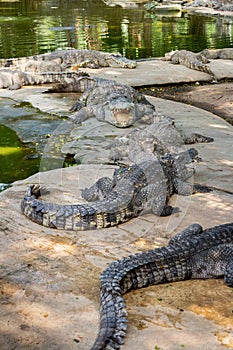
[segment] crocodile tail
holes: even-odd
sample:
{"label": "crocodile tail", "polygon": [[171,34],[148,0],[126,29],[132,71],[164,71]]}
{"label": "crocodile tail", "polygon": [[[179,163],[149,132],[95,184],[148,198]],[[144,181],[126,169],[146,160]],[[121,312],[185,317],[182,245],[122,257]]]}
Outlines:
{"label": "crocodile tail", "polygon": [[21,64],[26,63],[26,61],[30,59],[30,57],[21,57],[19,58],[14,58],[0,59],[0,68],[9,68],[16,67]]}
{"label": "crocodile tail", "polygon": [[34,185],[30,185],[27,190],[26,194],[28,197],[35,196],[33,197],[37,198],[45,194],[49,193],[49,190],[44,187],[41,186],[37,184],[32,184]]}
{"label": "crocodile tail", "polygon": [[173,264],[172,269],[169,269],[169,258],[174,256],[176,249],[171,247],[159,248],[146,252],[140,254],[132,255],[121,260],[111,263],[107,269],[101,274],[101,299],[100,326],[98,335],[94,344],[90,350],[119,349],[124,340],[127,328],[127,313],[125,303],[122,295],[132,290],[136,290],[142,288],[152,285],[190,278],[187,273],[184,260],[179,265],[179,259]]}
{"label": "crocodile tail", "polygon": [[186,66],[189,68],[200,71],[207,73],[211,75],[213,75],[213,73],[208,65],[201,62],[197,60],[193,61],[192,61]]}
{"label": "crocodile tail", "polygon": [[127,326],[127,313],[125,304],[124,300],[121,295],[115,295],[110,292],[101,290],[100,298],[101,302],[100,321],[100,325],[99,332],[97,338],[95,342],[91,348],[91,350],[117,349],[124,343],[124,338],[126,334]]}
{"label": "crocodile tail", "polygon": [[[116,261],[111,263],[108,268],[104,270],[101,276],[101,284],[100,301],[101,305],[100,316],[100,323],[98,335],[91,349],[92,350],[119,349],[121,344],[123,344],[126,333],[127,327],[127,315],[126,306],[122,295],[124,292],[120,286],[121,280],[123,280],[126,272],[124,266],[125,258],[121,261]],[[130,260],[130,256],[128,259]]]}
{"label": "crocodile tail", "polygon": [[43,194],[49,193],[49,192],[46,188],[42,187],[39,185],[30,185],[27,190],[25,195],[21,203],[21,211],[28,217],[33,221],[37,222],[37,223],[42,225],[43,223],[43,216],[42,212],[43,206],[43,202],[42,202],[36,198],[40,197]]}

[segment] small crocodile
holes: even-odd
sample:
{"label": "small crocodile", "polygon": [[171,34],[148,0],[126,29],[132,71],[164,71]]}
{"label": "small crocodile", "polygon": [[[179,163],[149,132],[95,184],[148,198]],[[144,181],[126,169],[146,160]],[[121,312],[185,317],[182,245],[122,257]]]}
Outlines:
{"label": "small crocodile", "polygon": [[136,164],[116,169],[113,175],[113,178],[101,179],[89,189],[85,189],[82,194],[84,198],[93,202],[85,204],[62,205],[58,204],[48,203],[38,198],[44,190],[38,185],[31,185],[28,189],[22,201],[21,206],[22,211],[28,218],[37,223],[52,228],[72,230],[87,230],[103,228],[114,226],[127,221],[145,211],[151,211],[156,215],[170,215],[173,209],[167,203],[171,195],[176,192],[182,195],[189,195],[198,191],[206,191],[207,189],[199,185],[194,185],[185,181],[193,175],[194,170],[188,166],[197,155],[196,149],[191,149],[187,152],[182,152],[178,154],[167,154],[162,157],[146,160],[140,164]]}
{"label": "small crocodile", "polygon": [[[67,84],[67,88],[78,92],[83,91],[83,86],[87,87],[82,95],[70,109],[72,111],[79,111],[72,116],[72,117],[76,123],[80,123],[85,120],[91,117],[96,117],[97,120],[107,122],[121,128],[130,126],[139,120],[142,122],[149,124],[153,123],[157,114],[154,105],[147,100],[144,95],[128,85],[122,84],[112,80],[97,78],[91,78],[81,77],[79,80],[74,82],[74,84]],[[58,87],[54,86],[53,91],[61,90],[61,84],[58,84]]]}
{"label": "small crocodile", "polygon": [[199,278],[203,279],[224,277],[225,282],[229,287],[233,287],[233,223],[229,223],[204,230],[199,224],[193,224],[172,238],[167,246],[130,256],[111,263],[107,269],[101,274],[101,284],[100,301],[101,305],[100,318],[100,326],[97,338],[90,350],[109,350],[120,349],[121,344],[123,344],[127,328],[127,315],[126,306],[122,295],[128,292],[152,285]]}
{"label": "small crocodile", "polygon": [[184,50],[176,50],[165,54],[165,56],[164,60],[169,61],[174,64],[181,64],[187,67],[188,68],[204,72],[209,74],[213,77],[213,73],[210,68],[207,64],[209,61],[203,54],[199,53],[194,53],[190,51]]}
{"label": "small crocodile", "polygon": [[[25,71],[29,70],[35,72],[40,72],[45,70],[48,71],[47,61],[52,64],[59,65],[61,71],[69,67],[76,66],[77,68],[82,67],[88,67],[93,68],[106,67],[129,68],[135,68],[137,64],[135,61],[130,60],[118,53],[109,53],[100,51],[81,49],[69,49],[65,50],[58,50],[48,53],[31,56],[16,58],[0,59],[0,67],[5,68],[20,67],[20,71]],[[43,62],[41,67],[41,62]],[[45,69],[44,64],[46,67]]]}

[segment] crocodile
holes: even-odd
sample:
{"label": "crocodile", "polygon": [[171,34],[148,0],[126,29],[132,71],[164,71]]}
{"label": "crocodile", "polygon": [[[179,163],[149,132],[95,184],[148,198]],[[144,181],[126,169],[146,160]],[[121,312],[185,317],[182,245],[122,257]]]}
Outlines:
{"label": "crocodile", "polygon": [[[50,65],[60,66],[59,70],[63,71],[68,68],[74,66],[75,68],[84,67],[96,68],[103,67],[131,68],[135,68],[137,64],[135,61],[130,60],[118,53],[110,53],[99,51],[83,49],[68,49],[64,50],[56,50],[50,53],[48,53],[31,56],[16,58],[0,59],[0,68],[11,68],[20,67],[20,71],[25,71],[29,70],[35,72],[44,70],[48,71],[48,61]],[[45,69],[44,64],[46,67]]]}
{"label": "crocodile", "polygon": [[140,157],[142,152],[153,155],[156,151],[156,155],[163,155],[166,153],[175,153],[180,151],[184,146],[184,144],[203,143],[213,142],[215,140],[211,137],[202,135],[198,133],[192,133],[188,135],[177,129],[173,118],[165,116],[160,116],[160,120],[144,128],[140,127],[136,128],[125,135],[117,138],[107,147],[110,148],[109,157],[110,160],[115,162],[122,161],[126,162],[130,161],[137,162]]}
{"label": "crocodile", "polygon": [[205,49],[199,53],[208,59],[220,59],[233,60],[233,48],[224,48],[220,49]]}
{"label": "crocodile", "polygon": [[193,148],[188,151],[181,152],[177,154],[167,154],[161,157],[146,160],[140,163],[127,166],[120,166],[115,170],[112,178],[104,179],[103,177],[88,189],[84,189],[82,195],[84,199],[88,199],[90,203],[84,204],[61,205],[59,204],[47,203],[43,200],[38,198],[43,194],[44,189],[39,185],[30,185],[21,203],[21,210],[29,219],[41,225],[57,229],[78,230],[87,230],[104,228],[117,225],[127,221],[143,212],[151,211],[156,215],[170,215],[174,209],[167,205],[169,199],[172,194],[176,192],[182,195],[190,195],[198,191],[204,192],[209,190],[199,185],[185,181],[193,175],[194,169],[189,166],[197,155],[197,151]]}
{"label": "crocodile", "polygon": [[[186,7],[199,7],[210,8],[219,11],[225,11],[230,12],[228,11],[233,11],[233,6],[231,2],[232,1],[222,1],[220,2],[216,0],[194,0],[183,5]],[[216,11],[215,10],[214,14],[217,15]]]}
{"label": "crocodile", "polygon": [[71,108],[70,111],[77,112],[70,116],[74,121],[76,123],[80,123],[91,117],[96,117],[97,120],[107,122],[121,128],[130,126],[139,120],[144,123],[149,124],[153,123],[157,115],[154,105],[149,102],[144,95],[128,85],[122,84],[112,80],[97,78],[85,77],[81,77],[72,83],[64,84],[58,84],[47,91],[52,92],[63,91],[84,92],[81,96]]}
{"label": "crocodile", "polygon": [[174,64],[181,64],[187,67],[188,68],[204,72],[209,74],[213,77],[213,73],[208,65],[209,61],[203,54],[199,53],[195,53],[190,51],[184,50],[176,50],[165,54],[164,60],[169,61]]}
{"label": "crocodile", "polygon": [[81,77],[87,76],[87,74],[83,72],[77,72],[73,71],[69,72],[44,72],[38,73],[24,72],[18,69],[12,69],[6,68],[4,69],[0,69],[0,88],[7,88],[10,90],[15,90],[19,89],[23,86],[36,85],[52,83],[58,83],[71,84],[76,81]]}
{"label": "crocodile", "polygon": [[173,237],[169,242],[167,246],[129,256],[117,261],[111,263],[103,272],[101,276],[101,282],[100,301],[101,305],[100,316],[100,326],[98,335],[91,350],[109,350],[120,349],[126,335],[127,325],[127,316],[126,305],[123,296],[125,293],[152,285],[175,282],[190,279],[204,279],[224,277],[225,282],[229,287],[233,287],[233,223],[227,223],[204,230],[200,224],[193,224],[188,227]]}

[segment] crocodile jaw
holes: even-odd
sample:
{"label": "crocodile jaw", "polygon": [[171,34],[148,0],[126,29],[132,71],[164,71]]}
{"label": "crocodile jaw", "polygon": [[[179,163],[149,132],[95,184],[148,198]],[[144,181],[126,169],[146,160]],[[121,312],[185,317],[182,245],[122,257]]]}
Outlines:
{"label": "crocodile jaw", "polygon": [[123,128],[131,126],[135,121],[137,119],[135,105],[124,100],[119,99],[118,101],[109,101],[107,106],[106,104],[105,109],[105,120],[114,125],[117,127],[119,127]]}
{"label": "crocodile jaw", "polygon": [[114,124],[118,127],[127,127],[133,124],[133,123],[135,119],[133,111],[130,109],[115,109],[111,112],[113,113]]}

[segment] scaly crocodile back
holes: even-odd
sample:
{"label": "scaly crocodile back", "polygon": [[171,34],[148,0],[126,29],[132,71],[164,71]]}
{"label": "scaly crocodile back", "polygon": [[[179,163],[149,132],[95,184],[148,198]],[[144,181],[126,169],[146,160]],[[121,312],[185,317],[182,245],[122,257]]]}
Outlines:
{"label": "scaly crocodile back", "polygon": [[136,62],[126,58],[120,54],[115,54],[107,53],[99,51],[82,49],[69,49],[65,50],[57,50],[53,52],[31,56],[26,57],[16,58],[0,59],[0,67],[3,68],[16,67],[27,64],[27,62],[32,61],[51,61],[55,60],[59,63],[65,66],[68,65],[87,63],[95,66],[95,68],[100,67],[106,67],[110,66],[114,67],[131,68],[136,68]]}

